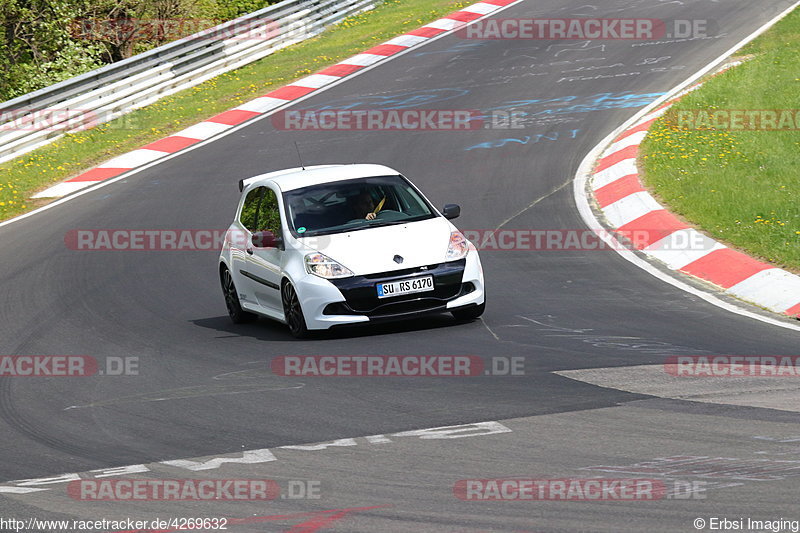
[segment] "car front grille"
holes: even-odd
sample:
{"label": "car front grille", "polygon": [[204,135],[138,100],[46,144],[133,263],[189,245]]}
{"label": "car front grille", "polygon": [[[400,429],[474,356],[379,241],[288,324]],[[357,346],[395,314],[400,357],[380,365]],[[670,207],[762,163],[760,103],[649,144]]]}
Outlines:
{"label": "car front grille", "polygon": [[[424,269],[420,267],[389,272],[359,276],[331,281],[342,293],[345,298],[346,307],[342,307],[341,303],[328,305],[325,310],[324,314],[355,314],[378,317],[410,314],[446,308],[447,302],[461,295],[465,289],[462,281],[466,258],[461,260],[432,265]],[[378,298],[376,284],[429,275],[434,277],[434,290],[422,293],[416,293],[388,298]]]}

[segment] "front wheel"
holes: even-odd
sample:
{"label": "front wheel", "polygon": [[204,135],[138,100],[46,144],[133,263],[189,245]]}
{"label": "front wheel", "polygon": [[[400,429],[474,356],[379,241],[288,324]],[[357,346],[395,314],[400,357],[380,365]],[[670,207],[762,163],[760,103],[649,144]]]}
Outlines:
{"label": "front wheel", "polygon": [[482,304],[454,310],[451,312],[453,316],[456,320],[463,321],[473,320],[478,318],[484,313],[486,304],[485,299]]}
{"label": "front wheel", "polygon": [[225,267],[221,272],[221,283],[224,296],[229,315],[234,324],[239,324],[254,321],[258,316],[246,311],[241,307],[237,291],[230,271]]}
{"label": "front wheel", "polygon": [[291,334],[297,338],[304,338],[308,336],[308,332],[299,299],[296,292],[291,283],[287,279],[284,283],[281,290],[282,296],[282,301],[285,319]]}

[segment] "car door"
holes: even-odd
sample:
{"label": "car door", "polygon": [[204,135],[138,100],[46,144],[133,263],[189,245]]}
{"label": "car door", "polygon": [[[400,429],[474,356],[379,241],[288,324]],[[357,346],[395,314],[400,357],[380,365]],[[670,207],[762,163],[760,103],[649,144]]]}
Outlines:
{"label": "car door", "polygon": [[249,263],[250,254],[247,250],[252,250],[251,237],[256,228],[256,217],[264,187],[257,187],[247,192],[244,199],[236,221],[239,228],[234,230],[231,242],[231,267],[241,304],[245,308],[252,308],[259,305],[255,297],[255,282],[248,276],[250,268]]}
{"label": "car door", "polygon": [[258,206],[255,213],[255,220],[250,221],[253,229],[248,228],[251,234],[265,231],[269,231],[279,240],[277,245],[266,247],[255,247],[250,237],[246,244],[246,265],[244,275],[250,280],[253,292],[259,305],[273,311],[282,312],[282,307],[280,291],[282,257],[284,252],[282,244],[283,230],[278,202],[278,196],[274,190],[268,187],[258,187]]}

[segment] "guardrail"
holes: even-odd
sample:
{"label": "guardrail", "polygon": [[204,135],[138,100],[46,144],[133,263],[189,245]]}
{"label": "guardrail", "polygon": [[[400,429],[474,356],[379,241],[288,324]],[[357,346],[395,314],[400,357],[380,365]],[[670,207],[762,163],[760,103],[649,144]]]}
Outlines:
{"label": "guardrail", "polygon": [[112,120],[167,96],[267,56],[282,48],[315,36],[329,26],[342,21],[347,17],[372,8],[379,0],[286,0],[263,9],[151,50],[0,104],[0,163],[54,141],[66,133],[77,131]]}

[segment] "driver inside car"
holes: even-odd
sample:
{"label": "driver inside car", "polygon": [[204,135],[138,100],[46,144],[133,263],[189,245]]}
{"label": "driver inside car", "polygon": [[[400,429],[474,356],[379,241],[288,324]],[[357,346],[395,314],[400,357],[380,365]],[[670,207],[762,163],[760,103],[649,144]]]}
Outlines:
{"label": "driver inside car", "polygon": [[351,203],[351,208],[353,211],[355,218],[363,218],[367,220],[373,220],[377,217],[376,212],[377,211],[373,197],[367,190],[362,190]]}

